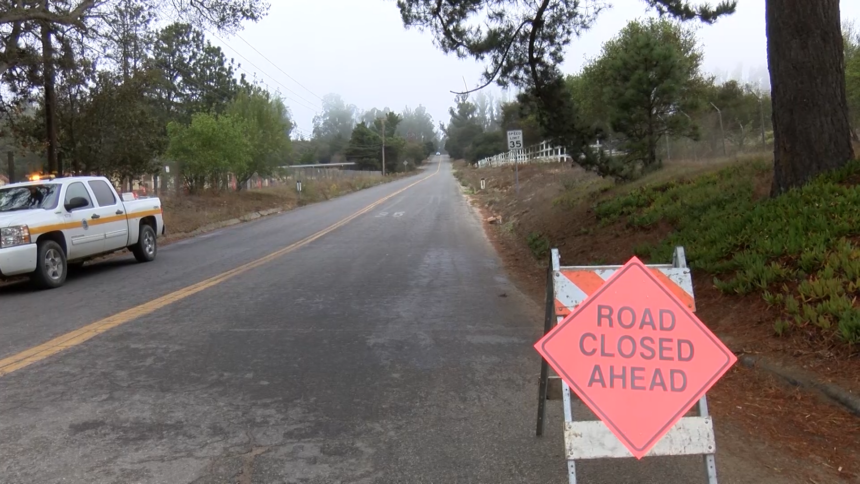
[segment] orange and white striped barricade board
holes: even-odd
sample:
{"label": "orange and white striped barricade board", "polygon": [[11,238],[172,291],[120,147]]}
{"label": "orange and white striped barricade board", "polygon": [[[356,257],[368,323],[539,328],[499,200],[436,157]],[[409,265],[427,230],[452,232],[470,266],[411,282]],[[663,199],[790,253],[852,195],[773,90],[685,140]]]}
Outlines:
{"label": "orange and white striped barricade board", "polygon": [[[545,303],[545,323],[544,334],[548,333],[559,323],[602,286],[621,266],[561,266],[558,249],[551,249],[551,264],[547,271],[547,287]],[[577,484],[575,461],[582,460],[633,457],[630,452],[601,420],[575,421],[573,417],[571,391],[567,383],[561,381],[564,412],[564,437],[569,480],[570,484]],[[698,403],[698,416],[682,417],[645,456],[703,455],[709,484],[717,484],[716,470],[714,454],[716,447],[712,420],[709,415],[706,397],[702,396]],[[653,275],[689,309],[695,312],[695,301],[691,273],[687,265],[683,247],[675,247],[672,264],[656,264],[646,265]],[[559,376],[550,376],[548,362],[542,358],[539,386],[539,396],[536,435],[541,436],[544,430],[547,393],[550,380],[560,380]]]}

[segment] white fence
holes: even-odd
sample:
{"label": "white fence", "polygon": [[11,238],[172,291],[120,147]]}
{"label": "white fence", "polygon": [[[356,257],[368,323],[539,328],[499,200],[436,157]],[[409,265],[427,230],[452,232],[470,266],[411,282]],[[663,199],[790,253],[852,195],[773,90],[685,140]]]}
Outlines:
{"label": "white fence", "polygon": [[[477,162],[478,168],[502,166],[515,163],[550,162],[558,162],[571,161],[572,157],[569,155],[564,147],[558,146],[552,147],[548,141],[545,141],[522,150],[516,150],[510,151],[482,159]],[[621,150],[611,149],[607,149],[599,140],[594,144],[589,147],[594,150],[603,150],[604,153],[611,157],[624,156],[625,152]],[[581,160],[583,155],[579,155]]]}
{"label": "white fence", "polygon": [[547,140],[541,143],[521,150],[513,150],[490,157],[485,158],[476,162],[479,168],[500,166],[510,164],[517,162],[521,163],[540,162],[558,162],[567,161],[571,158],[567,153],[565,148],[558,146],[552,146]]}

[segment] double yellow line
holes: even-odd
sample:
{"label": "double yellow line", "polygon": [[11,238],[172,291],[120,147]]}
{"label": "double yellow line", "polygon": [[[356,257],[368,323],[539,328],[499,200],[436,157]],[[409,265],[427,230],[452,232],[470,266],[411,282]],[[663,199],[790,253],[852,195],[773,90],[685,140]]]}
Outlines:
{"label": "double yellow line", "polygon": [[152,313],[157,310],[217,285],[245,272],[265,264],[309,244],[334,231],[396,196],[439,173],[441,161],[435,172],[367,206],[347,217],[299,241],[263,257],[218,275],[98,321],[6,358],[0,360],[0,376],[6,375],[56,354],[64,350],[78,345],[104,332],[128,322]]}

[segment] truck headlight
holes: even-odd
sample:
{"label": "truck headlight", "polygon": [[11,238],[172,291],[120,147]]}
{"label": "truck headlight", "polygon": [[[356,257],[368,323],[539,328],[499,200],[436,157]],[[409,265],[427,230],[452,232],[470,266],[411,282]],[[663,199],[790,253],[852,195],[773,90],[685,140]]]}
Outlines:
{"label": "truck headlight", "polygon": [[16,226],[4,228],[0,228],[0,248],[8,248],[31,243],[30,233],[28,226],[23,225],[21,226]]}

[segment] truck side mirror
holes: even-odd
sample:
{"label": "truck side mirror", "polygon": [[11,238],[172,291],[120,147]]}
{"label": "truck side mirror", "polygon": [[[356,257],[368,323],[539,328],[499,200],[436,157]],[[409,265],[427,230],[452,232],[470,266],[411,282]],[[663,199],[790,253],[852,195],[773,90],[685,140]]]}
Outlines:
{"label": "truck side mirror", "polygon": [[89,202],[85,198],[81,197],[73,197],[64,207],[66,211],[71,212],[74,210],[88,206]]}

